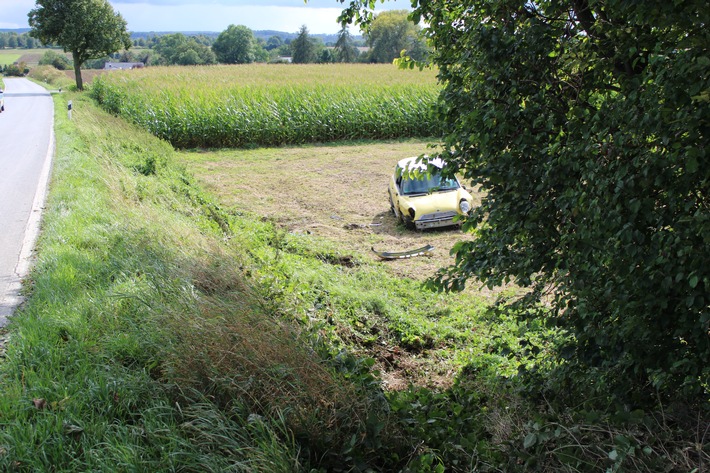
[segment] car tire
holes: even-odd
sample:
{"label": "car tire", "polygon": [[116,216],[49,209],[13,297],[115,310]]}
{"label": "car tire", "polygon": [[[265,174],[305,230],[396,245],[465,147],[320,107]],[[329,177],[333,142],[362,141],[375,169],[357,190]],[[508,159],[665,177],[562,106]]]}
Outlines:
{"label": "car tire", "polygon": [[416,230],[416,225],[412,219],[408,217],[401,217],[401,220],[407,230]]}
{"label": "car tire", "polygon": [[395,205],[392,197],[391,192],[388,188],[388,192],[390,204],[390,209],[394,215],[398,223],[402,225],[407,229],[412,230],[416,229],[416,226],[413,221],[409,218],[405,217],[401,211]]}

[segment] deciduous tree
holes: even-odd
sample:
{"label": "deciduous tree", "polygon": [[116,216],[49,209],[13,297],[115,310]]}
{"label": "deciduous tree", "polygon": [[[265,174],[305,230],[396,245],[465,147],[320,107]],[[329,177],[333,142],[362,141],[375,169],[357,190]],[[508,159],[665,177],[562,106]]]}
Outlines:
{"label": "deciduous tree", "polygon": [[193,65],[212,64],[216,63],[216,57],[210,47],[204,44],[204,37],[188,37],[181,33],[161,35],[154,49],[162,57],[166,64],[181,65]]}
{"label": "deciduous tree", "polygon": [[266,43],[265,49],[268,51],[279,48],[283,45],[283,43],[282,39],[278,36],[270,36]]}
{"label": "deciduous tree", "polygon": [[423,60],[426,49],[420,36],[420,27],[410,20],[408,11],[404,10],[383,11],[375,17],[366,35],[367,44],[371,47],[370,56],[370,61],[380,63],[391,63],[394,59],[399,58],[402,51],[406,50],[408,55],[417,60]]}
{"label": "deciduous tree", "polygon": [[214,52],[218,61],[225,64],[245,64],[254,62],[256,43],[252,30],[245,26],[241,25],[238,26],[230,25],[225,31],[221,32],[212,46]]}
{"label": "deciduous tree", "polygon": [[30,34],[45,44],[57,44],[63,47],[65,52],[71,52],[73,61],[77,88],[83,90],[81,67],[85,61],[114,53],[122,49],[128,49],[131,45],[130,36],[126,29],[126,23],[120,14],[116,13],[107,0],[37,0],[35,8],[28,13],[30,29]]}
{"label": "deciduous tree", "polygon": [[[707,164],[710,142],[710,15],[707,1],[623,0],[464,0],[456,2],[417,0],[411,18],[426,25],[425,32],[434,47],[433,59],[443,86],[438,114],[449,132],[444,139],[447,159],[455,170],[481,187],[484,196],[480,207],[463,226],[476,237],[455,245],[456,264],[438,277],[441,286],[458,290],[472,277],[492,286],[511,281],[533,289],[532,296],[548,295],[551,322],[571,335],[572,344],[559,350],[560,366],[586,390],[633,402],[652,393],[707,397],[710,371],[710,168]],[[375,0],[352,1],[341,19],[371,21]]]}

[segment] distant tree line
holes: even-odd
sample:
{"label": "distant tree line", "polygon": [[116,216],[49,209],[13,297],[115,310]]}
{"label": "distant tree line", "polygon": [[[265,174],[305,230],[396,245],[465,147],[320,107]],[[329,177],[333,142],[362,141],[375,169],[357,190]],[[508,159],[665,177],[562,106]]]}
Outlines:
{"label": "distant tree line", "polygon": [[[410,21],[406,10],[384,11],[376,16],[364,39],[354,37],[346,27],[340,30],[335,41],[326,44],[320,37],[311,35],[305,25],[294,35],[284,36],[277,34],[267,37],[257,37],[251,29],[242,25],[231,25],[225,30],[217,34],[203,34],[187,35],[183,33],[145,34],[131,39],[132,49],[123,50],[103,57],[87,59],[81,66],[86,69],[103,69],[106,62],[141,62],[147,65],[179,65],[246,64],[256,62],[331,63],[390,63],[404,51],[409,56],[417,60],[426,60],[429,50],[420,33],[420,27]],[[34,48],[47,47],[28,33],[2,32],[0,36],[0,48]],[[50,50],[43,57],[40,64],[53,66],[61,70],[73,68],[73,61],[62,54]]]}
{"label": "distant tree line", "polygon": [[0,49],[8,48],[11,49],[33,49],[47,47],[35,38],[31,37],[27,32],[23,33],[11,32],[0,32]]}
{"label": "distant tree line", "polygon": [[335,42],[326,44],[321,38],[310,34],[306,26],[302,26],[295,36],[285,37],[275,34],[267,38],[257,37],[251,29],[242,25],[231,25],[225,30],[216,35],[203,34],[187,35],[182,33],[154,34],[133,38],[133,46],[136,51],[129,51],[85,65],[101,67],[106,60],[119,60],[125,62],[142,62],[148,65],[181,65],[246,64],[256,62],[335,63],[365,62],[370,63],[390,63],[404,51],[409,56],[417,60],[426,60],[429,52],[426,43],[420,34],[420,27],[409,21],[407,10],[383,11],[374,20],[372,26],[363,40],[356,40],[347,28],[340,29]]}

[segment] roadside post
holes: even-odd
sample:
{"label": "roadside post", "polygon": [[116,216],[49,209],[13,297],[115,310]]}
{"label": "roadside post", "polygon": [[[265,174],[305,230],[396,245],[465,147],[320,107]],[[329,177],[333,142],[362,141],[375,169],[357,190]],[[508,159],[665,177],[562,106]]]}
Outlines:
{"label": "roadside post", "polygon": [[71,121],[72,117],[72,100],[68,101],[68,108],[67,106],[68,112],[68,117]]}

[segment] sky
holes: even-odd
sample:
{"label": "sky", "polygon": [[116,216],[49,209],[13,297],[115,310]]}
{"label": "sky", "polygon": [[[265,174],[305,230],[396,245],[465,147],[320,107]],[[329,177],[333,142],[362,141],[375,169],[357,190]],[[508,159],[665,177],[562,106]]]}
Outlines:
{"label": "sky", "polygon": [[[309,0],[305,5],[303,0],[109,0],[115,11],[119,12],[127,22],[128,30],[137,32],[190,31],[221,32],[231,24],[244,25],[253,30],[272,30],[295,33],[305,24],[310,34],[336,34],[340,29],[337,19],[344,5],[350,5],[348,0],[342,5],[338,0]],[[0,0],[0,28],[28,28],[27,14],[35,5],[35,0]],[[390,0],[377,4],[375,12],[394,9],[410,9],[410,2],[406,0]],[[354,34],[359,34],[358,30],[350,30]]]}

